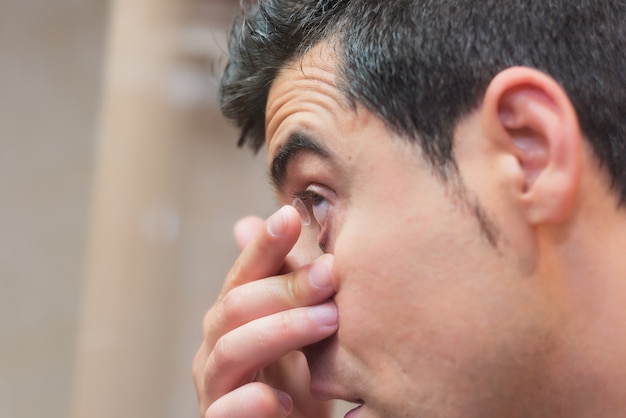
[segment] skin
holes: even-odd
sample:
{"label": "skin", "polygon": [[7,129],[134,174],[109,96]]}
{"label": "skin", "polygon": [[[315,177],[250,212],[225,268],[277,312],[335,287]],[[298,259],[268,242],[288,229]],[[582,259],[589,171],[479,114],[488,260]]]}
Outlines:
{"label": "skin", "polygon": [[[266,134],[270,167],[295,135],[314,143],[291,154],[275,181],[278,202],[285,205],[305,189],[323,197],[326,219],[321,226],[300,227],[297,211],[286,205],[267,222],[252,217],[241,221],[235,233],[243,251],[227,278],[221,295],[204,320],[205,340],[193,364],[201,416],[257,417],[326,416],[325,400],[344,399],[361,405],[350,417],[516,417],[593,416],[623,409],[622,369],[606,359],[606,342],[611,338],[611,357],[625,359],[624,341],[611,326],[626,318],[619,296],[624,294],[624,267],[615,253],[595,251],[589,240],[611,224],[605,248],[626,248],[626,220],[615,204],[605,178],[584,145],[570,101],[554,80],[533,70],[514,67],[495,77],[480,108],[456,125],[454,157],[460,173],[445,184],[413,144],[389,129],[378,117],[361,106],[351,107],[338,90],[332,50],[320,44],[301,59],[284,68],[272,85],[267,105]],[[315,305],[329,309],[324,321],[315,321],[309,312]],[[612,286],[616,295],[590,291],[590,277],[596,280],[591,288]],[[310,389],[302,357],[287,353],[300,349],[305,353],[310,375]],[[322,272],[314,275],[322,286],[312,284],[310,271]],[[319,243],[329,255],[321,256]]]}
{"label": "skin", "polygon": [[[280,276],[273,276],[284,266],[287,255],[300,234],[300,220],[296,211],[290,207],[284,207],[265,222],[257,218],[243,218],[235,228],[236,240],[244,249],[229,273],[217,301],[205,316],[203,326],[204,341],[194,360],[194,378],[198,392],[200,415],[210,417],[230,417],[249,416],[249,411],[254,410],[258,417],[285,417],[291,412],[298,414],[298,406],[304,407],[303,412],[297,416],[326,416],[329,407],[311,398],[305,377],[307,372],[303,358],[289,353],[298,348],[324,338],[337,330],[336,310],[333,303],[323,303],[334,293],[327,257],[319,260],[315,284],[310,283],[312,266],[307,266]],[[331,310],[320,317],[313,314],[306,306],[320,303]],[[290,389],[290,397],[275,388]],[[261,383],[267,380],[272,381],[273,387]]]}

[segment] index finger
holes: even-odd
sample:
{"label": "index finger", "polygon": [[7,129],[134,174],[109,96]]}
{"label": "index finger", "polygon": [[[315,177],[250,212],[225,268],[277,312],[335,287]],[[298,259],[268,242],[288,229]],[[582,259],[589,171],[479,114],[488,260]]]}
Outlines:
{"label": "index finger", "polygon": [[266,220],[264,224],[243,250],[228,274],[220,294],[220,298],[233,288],[242,284],[277,274],[283,265],[286,257],[297,241],[301,230],[300,217],[296,209],[286,204]]}

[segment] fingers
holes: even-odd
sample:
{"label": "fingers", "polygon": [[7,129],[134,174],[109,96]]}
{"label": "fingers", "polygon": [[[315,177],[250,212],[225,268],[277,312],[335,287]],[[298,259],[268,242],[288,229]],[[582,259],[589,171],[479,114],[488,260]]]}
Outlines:
{"label": "fingers", "polygon": [[327,301],[335,292],[331,273],[333,257],[329,255],[323,256],[311,265],[303,267],[301,263],[285,267],[287,257],[298,240],[301,231],[300,216],[292,206],[284,206],[265,221],[255,217],[247,217],[238,222],[234,230],[236,242],[244,248],[227,277],[219,298],[206,315],[203,324],[204,341],[194,360],[193,372],[201,410],[208,417],[230,416],[283,417],[288,415],[294,401],[271,386],[286,388],[279,383],[291,379],[290,374],[306,387],[306,375],[299,379],[295,376],[298,372],[285,371],[280,378],[273,376],[271,381],[252,383],[256,376],[264,380],[261,370],[269,365],[282,364],[286,354],[329,337],[338,329],[337,309],[333,301]]}
{"label": "fingers", "polygon": [[209,356],[204,372],[204,392],[211,399],[217,399],[235,388],[252,380],[256,371],[266,366],[292,351],[321,340],[333,334],[338,328],[337,310],[333,301],[317,306],[292,309],[254,320],[226,334],[220,338]]}
{"label": "fingers", "polygon": [[221,293],[222,296],[235,287],[248,282],[275,275],[280,269],[284,262],[285,258],[298,239],[301,229],[300,218],[295,208],[291,206],[284,206],[267,220],[254,236],[250,239],[251,232],[259,223],[249,218],[244,218],[243,224],[239,223],[235,233],[238,242],[243,243],[248,239],[250,240],[241,253],[227,277]]}
{"label": "fingers", "polygon": [[324,302],[334,294],[332,271],[333,255],[324,255],[311,265],[282,276],[276,276],[247,283],[233,289],[214,305],[205,316],[204,327],[204,342],[195,359],[193,369],[201,406],[205,406],[237,386],[251,381],[256,371],[291,351],[325,338],[336,331],[336,309],[333,302],[330,309],[330,325],[311,319],[320,318],[319,308],[304,308]]}
{"label": "fingers", "polygon": [[216,304],[206,317],[204,325],[204,334],[209,337],[222,335],[233,329],[257,318],[298,307],[314,305],[323,302],[332,296],[335,291],[333,284],[331,272],[333,259],[333,255],[323,255],[311,265],[291,273],[281,276],[276,276],[244,284],[233,289],[223,297],[220,303]]}
{"label": "fingers", "polygon": [[208,409],[204,418],[283,418],[288,416],[293,407],[293,401],[286,393],[276,390],[265,384],[257,382],[253,382],[240,387],[225,395],[212,404]]}

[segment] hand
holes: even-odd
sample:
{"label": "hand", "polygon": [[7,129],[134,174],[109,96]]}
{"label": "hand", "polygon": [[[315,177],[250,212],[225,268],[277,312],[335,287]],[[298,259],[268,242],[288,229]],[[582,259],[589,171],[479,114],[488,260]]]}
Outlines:
{"label": "hand", "polygon": [[285,260],[300,235],[300,217],[294,208],[286,205],[265,222],[257,218],[246,218],[238,223],[235,233],[239,245],[244,248],[227,277],[217,301],[206,314],[203,324],[204,341],[194,360],[193,373],[199,400],[201,418],[240,417],[268,418],[299,417],[324,417],[329,415],[329,405],[315,400],[310,396],[308,370],[303,354],[294,351],[332,335],[338,328],[336,305],[328,299],[334,294],[331,275],[332,255],[323,255],[311,265],[292,269]]}

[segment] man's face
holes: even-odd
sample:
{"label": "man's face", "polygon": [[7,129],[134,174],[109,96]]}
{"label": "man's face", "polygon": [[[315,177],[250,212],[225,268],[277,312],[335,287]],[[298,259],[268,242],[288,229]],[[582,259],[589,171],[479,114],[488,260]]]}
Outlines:
{"label": "man's face", "polygon": [[[308,201],[321,225],[306,228],[295,251],[310,262],[319,252],[318,244],[334,256],[334,273],[340,324],[338,333],[330,339],[306,350],[312,376],[312,392],[321,399],[339,398],[364,404],[354,416],[363,417],[510,417],[531,415],[548,373],[557,318],[548,304],[546,284],[523,272],[529,243],[519,238],[520,225],[497,198],[498,179],[489,173],[492,168],[475,142],[481,139],[470,116],[457,130],[457,141],[466,141],[454,153],[468,192],[463,195],[439,179],[414,145],[387,128],[381,119],[361,106],[351,107],[337,88],[332,54],[322,45],[282,70],[271,89],[267,105],[267,150],[277,184],[279,202],[289,204],[296,195]],[[489,244],[474,212],[480,206],[497,230],[498,245]],[[511,243],[511,235],[521,242]]]}

